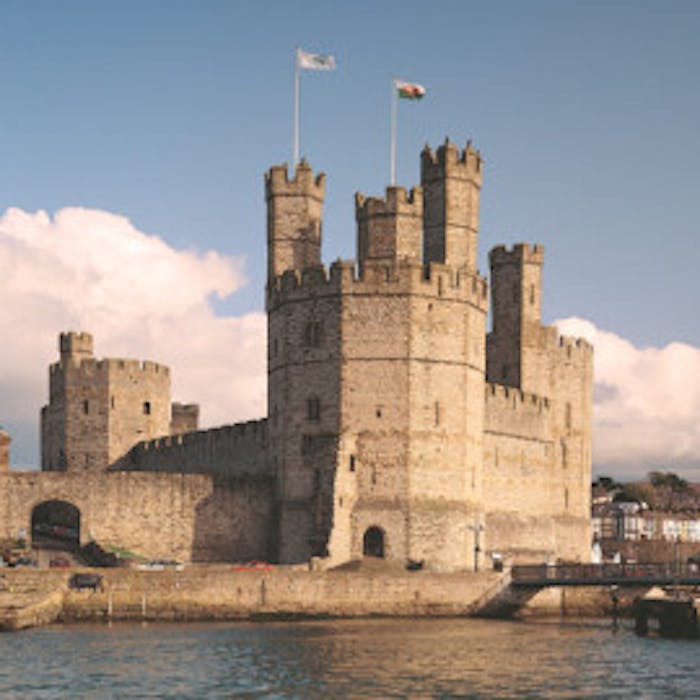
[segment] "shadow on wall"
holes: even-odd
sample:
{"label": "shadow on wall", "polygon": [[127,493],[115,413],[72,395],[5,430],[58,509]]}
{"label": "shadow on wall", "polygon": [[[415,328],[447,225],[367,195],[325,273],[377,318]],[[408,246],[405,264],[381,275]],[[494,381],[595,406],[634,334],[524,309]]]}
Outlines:
{"label": "shadow on wall", "polygon": [[195,509],[195,518],[192,551],[192,562],[228,562],[252,560],[269,561],[274,551],[274,480],[268,476],[228,477],[215,476],[213,480],[213,489],[211,494],[198,503]]}

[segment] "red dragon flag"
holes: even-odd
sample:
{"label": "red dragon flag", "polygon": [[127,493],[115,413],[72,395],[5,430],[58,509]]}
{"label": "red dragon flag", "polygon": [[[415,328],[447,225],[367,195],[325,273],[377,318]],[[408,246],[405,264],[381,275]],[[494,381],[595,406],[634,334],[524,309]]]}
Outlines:
{"label": "red dragon flag", "polygon": [[395,79],[394,84],[399,98],[415,100],[416,99],[422,99],[426,93],[426,88],[420,84],[407,82]]}

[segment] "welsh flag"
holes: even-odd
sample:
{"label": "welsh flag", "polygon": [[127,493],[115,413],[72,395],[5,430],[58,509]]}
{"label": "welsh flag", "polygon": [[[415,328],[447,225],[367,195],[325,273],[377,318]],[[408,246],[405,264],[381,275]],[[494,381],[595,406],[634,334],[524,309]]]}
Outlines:
{"label": "welsh flag", "polygon": [[397,92],[399,98],[415,100],[413,99],[422,99],[426,93],[425,87],[416,83],[410,83],[398,80],[394,81]]}

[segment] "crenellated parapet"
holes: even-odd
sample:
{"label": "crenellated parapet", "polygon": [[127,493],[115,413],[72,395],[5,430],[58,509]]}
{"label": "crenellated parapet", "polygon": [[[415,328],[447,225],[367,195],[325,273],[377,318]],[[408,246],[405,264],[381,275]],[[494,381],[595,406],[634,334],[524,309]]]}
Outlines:
{"label": "crenellated parapet", "polygon": [[111,468],[115,471],[157,471],[193,473],[210,473],[231,477],[250,475],[269,476],[272,472],[267,453],[268,445],[268,430],[267,419],[263,419],[218,427],[217,428],[167,436],[140,442]]}
{"label": "crenellated parapet", "polygon": [[325,197],[326,173],[314,174],[310,165],[303,158],[296,167],[291,177],[287,163],[271,167],[265,175],[265,194],[268,201],[274,197],[308,197],[322,203]]}
{"label": "crenellated parapet", "polygon": [[544,441],[550,440],[549,431],[551,404],[549,398],[525,392],[515,388],[494,383],[488,381],[485,386],[485,404],[484,431],[510,438]]}
{"label": "crenellated parapet", "polygon": [[328,268],[324,266],[308,268],[302,272],[289,271],[271,281],[267,291],[268,310],[271,311],[289,302],[298,302],[304,299],[357,294],[368,295],[412,295],[447,299],[468,303],[485,312],[488,307],[488,282],[477,273],[471,273],[438,263],[431,263],[426,266],[410,261],[398,261],[394,263],[385,263],[378,261],[367,261],[361,270],[351,261],[338,260]]}
{"label": "crenellated parapet", "polygon": [[480,187],[482,183],[483,171],[483,160],[479,151],[474,148],[469,140],[463,150],[447,138],[434,152],[427,144],[421,153],[421,181],[425,182],[434,179],[439,179],[446,175],[452,177],[469,180]]}
{"label": "crenellated parapet", "polygon": [[489,259],[491,266],[530,264],[543,265],[544,261],[544,246],[537,244],[518,243],[509,248],[503,245],[495,246],[489,253]]}

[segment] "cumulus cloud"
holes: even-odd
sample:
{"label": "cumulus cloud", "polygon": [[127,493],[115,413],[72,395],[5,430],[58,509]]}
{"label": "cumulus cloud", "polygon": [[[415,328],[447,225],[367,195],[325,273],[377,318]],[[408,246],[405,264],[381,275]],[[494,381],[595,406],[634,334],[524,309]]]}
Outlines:
{"label": "cumulus cloud", "polygon": [[30,453],[36,461],[39,407],[47,401],[47,365],[57,359],[57,335],[63,330],[86,330],[94,334],[96,355],[152,359],[169,365],[173,371],[173,399],[201,403],[203,423],[212,425],[261,416],[265,410],[265,318],[260,312],[237,317],[216,315],[209,300],[214,296],[225,299],[245,283],[242,261],[211,251],[176,250],[158,237],[138,231],[128,219],[108,212],[68,207],[57,212],[52,219],[45,211],[31,213],[9,208],[0,219],[0,325],[5,330],[0,348],[0,423],[10,427],[14,437],[13,452],[24,463]]}
{"label": "cumulus cloud", "polygon": [[584,337],[595,345],[594,429],[593,460],[598,472],[606,471],[616,476],[642,477],[650,469],[670,469],[680,472],[693,479],[700,479],[700,349],[680,342],[674,342],[662,347],[639,348],[614,333],[597,328],[593,323],[579,318],[569,318],[555,322],[562,334]]}

